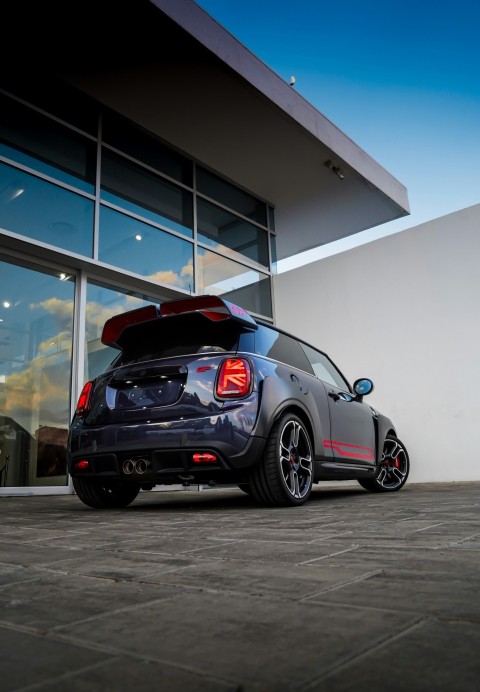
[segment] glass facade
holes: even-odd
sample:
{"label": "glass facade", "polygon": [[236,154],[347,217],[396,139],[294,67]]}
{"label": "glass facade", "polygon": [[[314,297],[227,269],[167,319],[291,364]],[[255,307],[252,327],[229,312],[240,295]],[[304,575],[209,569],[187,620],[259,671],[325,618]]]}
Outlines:
{"label": "glass facade", "polygon": [[93,193],[94,189],[96,157],[95,143],[89,139],[26,106],[0,94],[0,154],[15,161],[87,192]]}
{"label": "glass facade", "polygon": [[112,154],[107,150],[102,156],[101,199],[120,206],[134,214],[141,216],[165,227],[191,237],[193,236],[193,193],[168,181],[144,168],[116,155]]}
{"label": "glass facade", "polygon": [[241,305],[249,311],[272,317],[270,279],[268,275],[243,266],[221,255],[200,248],[197,255],[199,293],[221,295],[233,302]]}
{"label": "glass facade", "polygon": [[53,185],[41,178],[0,162],[0,227],[13,232],[56,247],[90,257],[93,251],[93,235],[94,205],[92,201],[59,186]]}
{"label": "glass facade", "polygon": [[150,298],[122,290],[116,290],[104,285],[89,281],[87,288],[86,312],[85,316],[84,349],[85,358],[84,367],[84,378],[86,382],[101,374],[118,353],[116,349],[104,345],[101,341],[102,330],[106,320],[115,315],[129,310],[133,310],[152,303],[158,304],[158,299]]}
{"label": "glass facade", "polygon": [[153,281],[191,291],[193,284],[193,245],[178,237],[124,214],[102,206],[100,212],[99,260],[142,275]]}
{"label": "glass facade", "polygon": [[67,485],[65,449],[70,411],[70,402],[75,281],[72,277],[30,265],[15,264],[0,257],[0,487],[52,485]]}
{"label": "glass facade", "polygon": [[267,226],[267,209],[266,205],[252,195],[242,190],[216,175],[208,171],[200,166],[196,166],[197,186],[198,191],[219,202],[223,205],[264,226]]}
{"label": "glass facade", "polygon": [[147,304],[183,296],[210,293],[224,296],[263,318],[273,319],[271,281],[274,259],[274,223],[272,206],[162,142],[155,136],[60,82],[53,88],[10,84],[6,90],[0,89],[0,413],[0,489],[51,486],[62,492],[70,492],[65,464],[65,446],[69,423],[83,382],[97,375],[112,358],[112,350],[103,346],[100,339],[104,321],[115,314]]}
{"label": "glass facade", "polygon": [[[212,282],[204,265],[221,264],[223,279],[237,283],[237,277],[257,272],[257,277],[249,282],[250,289],[237,294],[248,302],[243,306],[267,317],[272,316],[271,289],[265,290],[264,281],[270,282],[272,266],[273,228],[273,211],[270,205],[165,145],[152,135],[106,109],[97,108],[98,126],[96,136],[46,113],[6,93],[0,92],[0,230],[20,235],[58,250],[63,250],[119,268],[149,280],[160,286],[169,286],[189,294],[203,293]],[[90,101],[87,108],[90,122],[93,107]],[[213,259],[207,249],[218,256]],[[42,99],[42,108],[49,107]]]}
{"label": "glass facade", "polygon": [[268,242],[268,235],[266,231],[220,207],[204,200],[199,199],[197,203],[198,222],[198,239],[213,248],[234,259],[251,261],[263,265],[266,269],[269,263]]}

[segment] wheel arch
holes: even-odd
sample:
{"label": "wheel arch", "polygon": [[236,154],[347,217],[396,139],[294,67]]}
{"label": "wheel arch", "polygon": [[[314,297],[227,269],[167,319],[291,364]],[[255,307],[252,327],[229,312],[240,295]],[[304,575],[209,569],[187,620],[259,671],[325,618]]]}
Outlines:
{"label": "wheel arch", "polygon": [[385,441],[386,437],[391,434],[395,436],[397,435],[395,427],[390,419],[380,413],[377,420],[377,440],[376,461],[378,465],[381,460]]}
{"label": "wheel arch", "polygon": [[297,416],[302,422],[305,426],[307,430],[310,440],[312,447],[312,452],[315,457],[315,437],[314,430],[312,422],[309,417],[305,410],[301,407],[295,404],[291,403],[286,406],[279,411],[272,422],[272,426],[282,417],[287,413],[291,413]]}
{"label": "wheel arch", "polygon": [[300,417],[308,432],[312,446],[312,452],[321,454],[323,449],[323,426],[314,399],[310,390],[305,393],[300,392],[298,387],[288,378],[277,378],[267,377],[263,380],[261,389],[259,413],[254,434],[260,437],[267,438],[277,420],[286,412],[291,411]]}

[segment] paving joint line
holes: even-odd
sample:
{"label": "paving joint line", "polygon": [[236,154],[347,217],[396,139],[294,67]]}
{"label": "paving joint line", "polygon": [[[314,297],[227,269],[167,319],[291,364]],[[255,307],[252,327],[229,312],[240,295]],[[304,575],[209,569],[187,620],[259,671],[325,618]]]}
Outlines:
{"label": "paving joint line", "polygon": [[370,647],[349,657],[347,655],[342,661],[325,668],[324,672],[303,683],[297,688],[297,692],[307,692],[320,682],[347,668],[357,661],[367,657],[391,643],[401,638],[406,634],[418,628],[433,618],[428,617],[420,617],[393,635],[388,635]]}

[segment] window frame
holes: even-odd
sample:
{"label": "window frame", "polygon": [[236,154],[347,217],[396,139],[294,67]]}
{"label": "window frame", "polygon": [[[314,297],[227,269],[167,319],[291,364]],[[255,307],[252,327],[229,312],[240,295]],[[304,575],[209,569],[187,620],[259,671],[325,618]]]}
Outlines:
{"label": "window frame", "polygon": [[[330,386],[333,386],[345,392],[352,393],[353,391],[348,381],[341,372],[329,356],[325,353],[313,347],[305,342],[298,340],[301,346],[312,367],[315,377]],[[324,359],[331,369],[339,378],[340,384],[332,377],[333,382],[326,380],[319,376],[315,370],[315,365],[307,351],[305,349],[307,348]],[[328,368],[324,367],[324,368],[328,373]]]}

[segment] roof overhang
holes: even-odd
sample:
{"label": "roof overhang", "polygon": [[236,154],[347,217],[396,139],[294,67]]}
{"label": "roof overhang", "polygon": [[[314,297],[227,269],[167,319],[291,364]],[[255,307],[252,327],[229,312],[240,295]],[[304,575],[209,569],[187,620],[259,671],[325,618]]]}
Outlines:
{"label": "roof overhang", "polygon": [[[192,0],[133,0],[108,7],[93,0],[82,1],[80,14],[72,24],[70,10],[47,0],[38,8],[39,18],[31,17],[29,23],[35,33],[28,37],[30,54],[38,57],[36,65],[46,61],[51,69],[90,95],[156,134],[166,141],[276,206],[277,254],[280,259],[409,214],[407,191],[400,183]],[[48,19],[50,6],[56,12],[57,24],[70,22],[68,31],[59,32]],[[337,176],[332,167],[341,169],[343,179]],[[13,3],[20,11],[23,3]]]}

